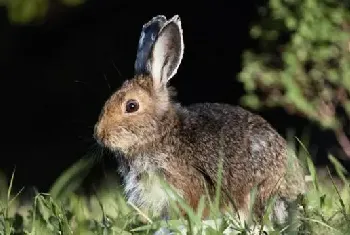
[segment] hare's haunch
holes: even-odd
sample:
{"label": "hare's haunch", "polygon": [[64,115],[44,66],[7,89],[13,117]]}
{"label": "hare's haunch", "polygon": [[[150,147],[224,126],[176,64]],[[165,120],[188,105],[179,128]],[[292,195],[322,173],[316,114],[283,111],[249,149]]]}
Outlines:
{"label": "hare's haunch", "polygon": [[262,215],[267,199],[274,194],[278,197],[273,214],[278,221],[285,221],[287,204],[305,191],[304,175],[297,159],[293,154],[288,154],[286,141],[261,117],[242,108],[226,104],[204,103],[184,107],[172,100],[173,92],[167,85],[170,79],[175,75],[183,57],[184,48],[182,28],[179,15],[168,20],[163,16],[157,16],[144,25],[139,42],[135,65],[135,76],[123,84],[106,102],[95,128],[95,138],[103,146],[115,152],[120,166],[119,170],[124,180],[125,192],[128,200],[146,212],[167,215],[171,196],[165,189],[161,181],[166,181],[193,209],[197,208],[201,195],[205,195],[208,188],[210,196],[214,197],[220,159],[223,165],[221,206],[224,211],[231,198],[242,217],[247,214],[250,200],[249,196],[252,189],[257,186],[257,196],[254,209],[257,215]]}

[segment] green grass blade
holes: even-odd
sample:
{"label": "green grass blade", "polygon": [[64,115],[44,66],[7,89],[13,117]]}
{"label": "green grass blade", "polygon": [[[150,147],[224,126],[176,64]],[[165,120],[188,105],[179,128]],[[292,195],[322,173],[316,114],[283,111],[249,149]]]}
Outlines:
{"label": "green grass blade", "polygon": [[50,191],[49,189],[49,194],[54,198],[59,199],[57,198],[62,198],[73,192],[80,186],[82,182],[89,172],[89,171],[92,167],[95,161],[95,159],[88,155],[81,159],[61,174],[61,175],[55,182],[51,187]]}

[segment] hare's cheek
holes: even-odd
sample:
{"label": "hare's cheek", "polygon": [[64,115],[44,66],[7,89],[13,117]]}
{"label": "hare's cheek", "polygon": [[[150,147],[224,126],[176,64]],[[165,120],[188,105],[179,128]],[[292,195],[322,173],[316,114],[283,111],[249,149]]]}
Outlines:
{"label": "hare's cheek", "polygon": [[130,131],[125,128],[119,127],[112,129],[111,131],[110,129],[109,137],[107,141],[109,146],[111,149],[115,149],[124,150],[129,148],[135,144],[138,140],[138,136],[134,133]]}

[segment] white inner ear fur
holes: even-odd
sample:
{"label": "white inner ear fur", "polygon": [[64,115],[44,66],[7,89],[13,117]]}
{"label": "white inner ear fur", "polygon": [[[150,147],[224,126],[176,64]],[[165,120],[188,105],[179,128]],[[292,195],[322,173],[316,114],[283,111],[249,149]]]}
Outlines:
{"label": "white inner ear fur", "polygon": [[168,21],[163,27],[160,31],[159,35],[154,45],[152,53],[152,60],[151,71],[155,87],[158,88],[164,86],[176,73],[181,62],[183,55],[184,45],[183,40],[183,36],[180,18],[176,15]]}

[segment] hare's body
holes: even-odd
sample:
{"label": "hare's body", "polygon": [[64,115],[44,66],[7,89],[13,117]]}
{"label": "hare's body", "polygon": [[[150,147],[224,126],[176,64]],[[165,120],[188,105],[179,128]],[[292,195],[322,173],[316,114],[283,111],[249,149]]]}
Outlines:
{"label": "hare's body", "polygon": [[206,194],[206,188],[212,198],[214,195],[220,161],[223,160],[222,188],[222,209],[225,209],[225,204],[229,202],[228,198],[232,198],[235,206],[244,217],[248,211],[249,194],[256,185],[258,194],[254,209],[258,216],[262,214],[267,199],[274,194],[278,197],[274,213],[280,221],[285,218],[286,201],[291,201],[304,192],[304,181],[302,171],[295,156],[288,157],[286,141],[261,117],[241,108],[225,104],[205,103],[184,107],[171,101],[171,91],[167,86],[168,81],[175,74],[183,56],[183,39],[180,19],[176,16],[167,21],[164,16],[157,16],[144,26],[140,40],[137,58],[135,65],[135,77],[125,82],[121,88],[111,96],[104,106],[95,129],[96,140],[102,145],[117,153],[120,166],[119,170],[124,179],[125,190],[128,200],[142,209],[152,213],[160,213],[164,215],[168,212],[170,198],[160,180],[165,180],[189,205],[196,209],[201,196]]}
{"label": "hare's body", "polygon": [[262,212],[264,202],[275,193],[280,197],[291,200],[295,200],[297,195],[304,192],[303,176],[295,158],[293,175],[289,175],[290,179],[285,177],[288,165],[286,142],[264,119],[241,108],[225,104],[209,103],[191,105],[185,108],[175,105],[172,110],[176,115],[169,115],[172,119],[165,119],[163,134],[160,138],[141,146],[135,146],[129,149],[127,157],[123,156],[120,160],[120,171],[125,181],[125,189],[129,201],[145,210],[157,213],[162,213],[168,211],[169,201],[169,196],[159,181],[158,177],[163,177],[187,203],[195,209],[201,196],[206,194],[206,186],[214,198],[214,189],[218,175],[218,168],[221,157],[223,161],[222,184],[224,192],[234,199],[239,210],[243,215],[247,213],[250,191],[257,185],[259,194],[257,199],[256,212]]}

